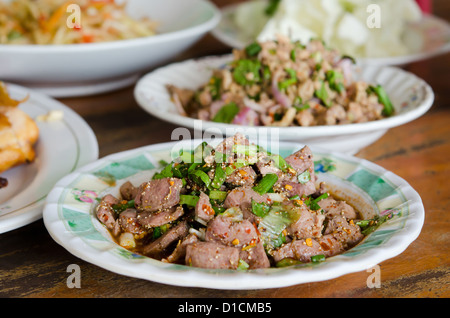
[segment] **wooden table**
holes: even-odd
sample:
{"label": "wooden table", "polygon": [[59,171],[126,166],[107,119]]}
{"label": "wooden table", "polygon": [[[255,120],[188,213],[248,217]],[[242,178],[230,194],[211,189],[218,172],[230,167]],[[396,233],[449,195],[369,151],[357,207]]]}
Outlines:
{"label": "wooden table", "polygon": [[[426,211],[425,224],[419,237],[400,255],[381,263],[381,288],[369,288],[366,284],[370,273],[365,271],[350,274],[331,280],[282,288],[259,290],[227,291],[198,288],[181,288],[118,275],[76,258],[52,240],[41,220],[16,230],[0,235],[0,297],[37,298],[65,297],[74,298],[101,297],[164,298],[220,298],[224,297],[241,298],[360,297],[368,298],[413,297],[445,298],[450,296],[450,227],[450,88],[449,84],[450,64],[450,54],[407,65],[405,69],[420,76],[433,87],[436,97],[433,107],[426,115],[408,124],[391,130],[377,142],[359,152],[357,156],[375,162],[407,180],[421,195]],[[101,157],[121,151],[155,143],[170,141],[170,135],[175,126],[154,118],[142,110],[133,99],[133,86],[122,90],[102,95],[80,98],[61,99],[64,103],[80,114],[88,123],[97,135]],[[230,50],[208,35],[192,48],[176,59],[181,60],[192,57],[226,53]],[[68,288],[66,282],[69,274],[66,270],[70,264],[78,264],[81,270],[81,288]],[[436,14],[450,18],[448,1],[436,2]],[[230,2],[216,1],[220,5]]]}

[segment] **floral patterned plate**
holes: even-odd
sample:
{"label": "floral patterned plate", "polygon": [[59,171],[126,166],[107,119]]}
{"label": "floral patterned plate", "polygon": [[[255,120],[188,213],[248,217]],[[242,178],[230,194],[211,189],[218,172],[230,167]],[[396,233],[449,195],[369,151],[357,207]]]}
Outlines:
{"label": "floral patterned plate", "polygon": [[[127,180],[136,183],[148,180],[159,167],[160,160],[171,161],[179,148],[190,149],[201,141],[195,141],[158,144],[124,152],[109,156],[87,165],[59,181],[48,196],[44,212],[44,222],[52,238],[74,255],[86,261],[119,274],[171,285],[220,289],[252,289],[273,288],[331,279],[350,273],[365,270],[385,260],[400,255],[418,236],[424,223],[424,209],[420,196],[403,179],[368,161],[342,154],[329,152],[312,148],[315,157],[315,169],[320,181],[326,181],[331,191],[352,204],[367,217],[394,212],[393,217],[369,235],[358,245],[343,254],[329,258],[323,263],[296,265],[291,267],[244,271],[220,270],[209,270],[181,265],[165,263],[143,256],[135,254],[123,248],[113,241],[108,231],[96,218],[94,211],[97,199],[108,193],[117,194],[121,184]],[[263,147],[284,157],[300,149],[303,146],[295,143],[277,143],[276,149],[258,143]]]}

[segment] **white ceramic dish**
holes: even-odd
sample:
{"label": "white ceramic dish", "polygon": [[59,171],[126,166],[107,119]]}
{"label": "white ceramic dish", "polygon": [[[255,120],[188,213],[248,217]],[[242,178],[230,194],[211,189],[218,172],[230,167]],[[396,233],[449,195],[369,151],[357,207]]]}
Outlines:
{"label": "white ceramic dish", "polygon": [[41,218],[45,197],[59,179],[78,168],[98,158],[98,146],[96,138],[93,132],[86,122],[77,114],[69,108],[59,102],[44,95],[16,85],[8,84],[8,90],[13,97],[19,99],[29,95],[29,99],[18,107],[34,119],[40,115],[44,115],[53,110],[63,111],[63,120],[52,122],[37,121],[40,132],[39,139],[35,147],[36,151],[36,158],[34,162],[14,167],[1,175],[8,179],[8,186],[0,190],[0,234],[24,226]]}
{"label": "white ceramic dish", "polygon": [[[44,223],[53,239],[74,255],[86,261],[108,270],[119,274],[171,285],[191,287],[200,287],[216,289],[251,289],[274,288],[331,279],[350,273],[364,270],[401,253],[419,236],[424,220],[424,208],[419,195],[401,178],[372,163],[351,156],[314,149],[315,169],[320,181],[325,181],[331,188],[344,190],[346,200],[368,215],[378,214],[383,215],[389,211],[394,211],[395,216],[368,236],[357,246],[341,255],[329,258],[325,262],[318,264],[307,264],[284,268],[274,268],[244,272],[228,270],[208,270],[180,265],[165,263],[130,252],[114,242],[104,226],[100,224],[93,212],[97,198],[109,193],[117,195],[119,186],[128,179],[135,183],[148,180],[157,169],[159,160],[170,161],[178,148],[192,149],[202,140],[186,141],[153,145],[108,156],[88,165],[61,179],[47,197],[44,213]],[[284,157],[300,149],[302,145],[284,142],[275,144],[276,151]]]}
{"label": "white ceramic dish", "polygon": [[210,134],[231,136],[240,131],[251,137],[261,135],[285,141],[294,141],[334,151],[339,151],[354,154],[359,150],[373,143],[386,133],[388,129],[407,123],[421,116],[431,107],[434,100],[434,93],[429,85],[414,75],[394,67],[378,67],[366,65],[355,71],[354,78],[360,78],[370,83],[383,85],[390,97],[396,110],[396,115],[386,119],[366,123],[332,126],[296,127],[250,127],[196,120],[179,114],[167,91],[165,85],[169,83],[181,87],[193,89],[197,88],[208,81],[212,73],[212,69],[220,67],[231,60],[231,56],[223,56],[219,57],[209,57],[172,64],[153,71],[140,79],[135,88],[135,97],[139,105],[149,113],[156,117],[174,124],[204,132],[206,136],[197,138],[208,138]]}
{"label": "white ceramic dish", "polygon": [[[412,25],[408,29],[405,38],[412,38],[417,40],[410,43],[405,43],[410,49],[411,54],[400,56],[396,56],[380,58],[363,58],[357,59],[358,63],[363,64],[383,66],[381,65],[402,65],[433,57],[437,55],[444,54],[450,51],[450,24],[446,21],[432,15],[425,15],[421,21]],[[234,23],[232,18],[240,4],[235,4],[221,8],[222,18],[219,24],[211,32],[217,39],[233,48],[243,48],[254,40],[240,30],[238,26]],[[418,42],[417,37],[422,44],[419,49],[416,47]]]}
{"label": "white ceramic dish", "polygon": [[103,43],[78,44],[70,45],[0,45],[0,79],[38,89],[42,92],[56,97],[62,97],[87,95],[109,91],[131,84],[136,80],[136,75],[142,74],[152,68],[168,61],[193,44],[217,25],[220,19],[220,12],[211,2],[204,0],[168,0],[164,1],[152,0],[128,0],[126,8],[131,16],[137,18],[147,16],[161,23],[157,35],[149,37]]}

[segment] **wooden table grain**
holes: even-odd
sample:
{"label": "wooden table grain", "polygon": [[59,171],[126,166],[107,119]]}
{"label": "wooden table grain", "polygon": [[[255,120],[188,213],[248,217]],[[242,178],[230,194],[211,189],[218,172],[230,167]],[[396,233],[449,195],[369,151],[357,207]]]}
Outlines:
{"label": "wooden table grain", "polygon": [[[370,272],[364,271],[345,275],[335,279],[280,288],[257,290],[213,290],[201,288],[187,288],[171,286],[119,275],[86,262],[72,255],[52,240],[41,220],[15,230],[0,235],[0,298],[184,298],[311,298],[331,297],[336,298],[356,297],[361,298],[446,298],[450,296],[450,192],[450,53],[435,58],[406,65],[404,68],[426,80],[433,88],[436,96],[434,104],[430,111],[422,117],[408,124],[392,129],[377,142],[360,151],[356,156],[372,161],[407,180],[420,194],[426,210],[425,223],[420,236],[400,255],[380,263],[381,283],[380,288],[370,288],[367,283]],[[98,138],[100,157],[125,150],[156,143],[171,141],[171,132],[177,127],[152,117],[139,107],[133,97],[133,86],[118,91],[95,96],[60,99],[83,117],[92,128]],[[226,53],[231,50],[208,34],[194,46],[175,59],[179,61],[187,58]],[[67,284],[67,267],[76,263],[81,268],[81,288],[69,288]],[[434,1],[435,14],[447,19],[450,15],[448,1]],[[217,1],[219,6],[238,1]]]}

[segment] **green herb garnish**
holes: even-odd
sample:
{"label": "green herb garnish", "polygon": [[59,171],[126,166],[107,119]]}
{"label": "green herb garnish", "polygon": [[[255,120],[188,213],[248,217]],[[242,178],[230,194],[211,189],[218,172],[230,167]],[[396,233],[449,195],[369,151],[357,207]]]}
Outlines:
{"label": "green herb garnish", "polygon": [[315,263],[319,263],[325,261],[326,259],[325,255],[321,254],[317,255],[311,256],[311,262]]}
{"label": "green herb garnish", "polygon": [[173,177],[172,166],[172,164],[170,163],[165,166],[162,171],[153,175],[152,179],[156,180],[157,179],[161,179]]}
{"label": "green herb garnish", "polygon": [[270,209],[271,208],[269,204],[263,202],[259,203],[252,199],[251,201],[252,207],[252,213],[259,217],[264,217],[269,213]]}
{"label": "green herb garnish", "polygon": [[191,179],[196,183],[199,185],[205,184],[206,188],[209,188],[211,183],[211,179],[209,177],[207,173],[201,170],[196,170],[190,174]]}
{"label": "green herb garnish", "polygon": [[290,258],[285,258],[279,261],[274,265],[277,267],[286,267],[295,265],[302,264],[302,262],[298,260]]}
{"label": "green herb garnish", "polygon": [[343,83],[344,78],[342,74],[342,73],[339,72],[334,70],[328,70],[326,74],[326,79],[328,80],[330,88],[340,93],[344,91],[345,91],[345,87]]}
{"label": "green herb garnish", "polygon": [[355,223],[357,225],[361,228],[361,232],[363,235],[367,235],[373,232],[382,224],[393,217],[393,213],[389,213],[389,214],[382,216],[376,216],[372,219],[366,220],[362,220]]}
{"label": "green herb garnish", "polygon": [[209,196],[210,200],[214,200],[223,201],[225,200],[228,194],[228,192],[226,191],[215,190],[211,190],[209,194]]}
{"label": "green herb garnish", "polygon": [[220,91],[222,80],[222,79],[216,77],[212,77],[210,80],[209,84],[209,88],[211,96],[213,100],[218,100],[220,97]]}
{"label": "green herb garnish", "polygon": [[395,111],[394,107],[388,95],[384,89],[381,85],[376,85],[378,86],[369,86],[368,91],[371,92],[375,93],[378,97],[379,102],[384,106],[383,114],[386,116],[392,116]]}
{"label": "green herb garnish", "polygon": [[279,83],[278,86],[280,90],[284,90],[288,87],[297,83],[297,78],[296,71],[292,69],[286,69],[286,71],[289,75],[289,78]]}
{"label": "green herb garnish", "polygon": [[320,201],[329,197],[329,193],[325,193],[315,199],[313,199],[310,197],[309,197],[304,201],[307,206],[312,210],[316,211],[320,209],[322,209],[321,208],[318,203]]}
{"label": "green herb garnish", "polygon": [[237,61],[234,67],[233,73],[233,77],[236,82],[242,86],[249,85],[260,82],[261,81],[260,72],[261,67],[261,63],[256,60],[242,59]]}
{"label": "green herb garnish", "polygon": [[225,172],[225,169],[222,168],[222,164],[216,164],[216,166],[214,178],[211,184],[212,187],[218,189],[220,188],[225,181],[225,180],[227,176]]}
{"label": "green herb garnish", "polygon": [[180,200],[179,204],[182,205],[186,205],[190,207],[195,207],[199,200],[199,197],[194,195],[180,195]]}
{"label": "green herb garnish", "polygon": [[297,178],[299,182],[299,183],[304,184],[310,181],[311,179],[311,175],[309,171],[310,170],[305,170],[303,173],[299,174]]}
{"label": "green herb garnish", "polygon": [[246,53],[249,57],[253,57],[257,55],[262,49],[262,47],[256,42],[253,43],[249,45],[245,48]]}
{"label": "green herb garnish", "polygon": [[322,81],[320,89],[316,90],[314,93],[315,97],[319,98],[326,107],[330,107],[331,106],[328,100],[328,93],[325,86],[326,85],[324,81],[323,83]]}
{"label": "green herb garnish", "polygon": [[248,270],[249,266],[250,265],[241,259],[239,259],[239,264],[238,262],[237,270],[244,271]]}
{"label": "green herb garnish", "polygon": [[236,115],[238,114],[240,110],[238,106],[233,102],[230,103],[222,107],[217,113],[212,120],[214,122],[227,123],[231,123]]}

